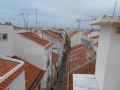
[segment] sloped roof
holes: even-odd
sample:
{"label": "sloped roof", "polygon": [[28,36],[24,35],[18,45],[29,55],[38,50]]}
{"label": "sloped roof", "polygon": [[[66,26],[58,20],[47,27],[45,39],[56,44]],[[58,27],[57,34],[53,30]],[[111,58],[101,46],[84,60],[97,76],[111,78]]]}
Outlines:
{"label": "sloped roof", "polygon": [[25,32],[23,33],[18,33],[21,35],[39,44],[43,46],[44,46],[50,43],[48,40],[41,38],[38,36],[30,32]]}
{"label": "sloped roof", "polygon": [[[70,60],[66,62],[66,74],[65,74],[63,83],[62,90],[66,90],[67,88],[67,81],[68,81],[70,82],[68,84],[68,88],[69,86],[68,90],[73,90],[73,74],[94,74],[95,72],[95,62],[96,64],[95,54],[91,52],[92,51],[88,48],[80,44],[80,45],[75,46],[71,48],[72,53],[69,54],[68,57],[69,55],[68,60]],[[91,54],[92,60],[88,60],[86,57],[86,53],[89,52],[90,56]],[[69,80],[68,80],[68,73],[69,71]],[[74,57],[71,57],[72,56]]]}
{"label": "sloped roof", "polygon": [[[39,75],[43,72],[44,72],[46,71],[42,70],[39,68],[35,66],[34,66],[26,61],[24,60],[22,61],[26,62],[24,63],[28,65],[25,69],[25,78],[26,84],[25,82],[26,90],[29,90],[30,88],[33,84]],[[16,56],[13,56],[12,58],[20,60],[22,60],[22,59]],[[41,79],[42,79],[42,78],[41,77]]]}
{"label": "sloped roof", "polygon": [[94,44],[97,48],[98,46],[98,42]]}
{"label": "sloped roof", "polygon": [[[21,74],[25,69],[28,66],[28,64],[24,64],[24,65],[22,65],[21,67],[17,69],[18,69],[5,79],[3,82],[0,83],[0,90],[4,90],[18,75]],[[13,61],[10,62],[10,61],[6,61],[4,60],[3,62],[2,59],[0,60],[0,66],[1,68],[0,68],[0,72],[2,76],[3,74],[6,74],[6,72],[8,73],[9,72],[9,70],[12,70],[17,64],[14,63]],[[5,61],[5,62],[4,62]],[[2,71],[2,72],[1,72]]]}
{"label": "sloped roof", "polygon": [[51,47],[52,47],[54,43],[51,43],[44,48],[47,50]]}
{"label": "sloped roof", "polygon": [[0,60],[0,77],[4,76],[4,75],[10,71],[18,65],[18,63],[9,61],[7,60],[3,60],[1,57]]}
{"label": "sloped roof", "polygon": [[44,30],[42,31],[58,39],[59,41],[63,41],[64,40],[63,37],[60,36],[53,32],[54,31],[48,30]]}
{"label": "sloped roof", "polygon": [[80,33],[80,30],[76,30],[74,31],[71,33],[70,33],[69,37],[71,37],[78,33],[79,31]]}
{"label": "sloped roof", "polygon": [[55,63],[59,57],[60,55],[53,52],[52,53],[52,63]]}
{"label": "sloped roof", "polygon": [[87,37],[89,33],[90,35],[91,31],[89,30],[82,30],[83,34],[85,34]]}
{"label": "sloped roof", "polygon": [[[82,68],[78,68],[78,69],[73,71],[73,72],[70,73],[69,78],[68,90],[73,90],[73,74],[95,74],[95,69],[96,61],[95,60],[89,63],[83,67]],[[67,80],[68,74],[65,74],[64,79],[63,85],[62,86],[62,90],[66,90],[67,88]]]}
{"label": "sloped roof", "polygon": [[99,35],[91,37],[92,39],[96,39],[99,38]]}

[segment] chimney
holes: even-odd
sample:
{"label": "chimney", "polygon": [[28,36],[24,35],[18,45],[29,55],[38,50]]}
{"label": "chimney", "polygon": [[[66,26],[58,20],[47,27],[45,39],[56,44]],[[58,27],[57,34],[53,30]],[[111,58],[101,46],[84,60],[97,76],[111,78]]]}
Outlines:
{"label": "chimney", "polygon": [[109,16],[105,15],[107,16],[103,16],[99,18],[94,19],[89,23],[92,25],[100,25],[100,30],[98,50],[96,63],[96,67],[95,76],[97,80],[97,82],[100,88],[100,90],[120,90],[120,34],[119,30],[120,24],[120,17],[118,16]]}

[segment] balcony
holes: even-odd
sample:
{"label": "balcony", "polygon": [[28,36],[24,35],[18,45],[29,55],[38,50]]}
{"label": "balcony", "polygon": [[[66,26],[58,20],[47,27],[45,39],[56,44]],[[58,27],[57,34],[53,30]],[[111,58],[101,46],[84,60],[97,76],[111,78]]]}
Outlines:
{"label": "balcony", "polygon": [[48,59],[48,61],[46,63],[46,67],[48,68],[50,64],[50,59]]}

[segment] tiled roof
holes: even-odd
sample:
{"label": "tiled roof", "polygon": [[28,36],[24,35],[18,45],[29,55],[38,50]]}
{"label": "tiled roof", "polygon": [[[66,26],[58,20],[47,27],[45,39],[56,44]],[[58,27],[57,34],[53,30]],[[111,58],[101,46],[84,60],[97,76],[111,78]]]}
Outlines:
{"label": "tiled roof", "polygon": [[52,47],[54,43],[51,43],[44,48],[47,50],[51,47]]}
{"label": "tiled roof", "polygon": [[85,34],[87,37],[89,33],[90,35],[91,31],[89,30],[82,30],[83,34]]}
{"label": "tiled roof", "polygon": [[0,77],[4,76],[4,75],[10,71],[18,65],[18,63],[13,62],[6,60],[4,60],[0,58]]}
{"label": "tiled roof", "polygon": [[53,32],[54,31],[48,30],[44,30],[42,31],[58,39],[59,41],[63,41],[64,40],[63,37],[60,36]]}
{"label": "tiled roof", "polygon": [[[68,59],[66,63],[66,74],[65,74],[63,83],[62,90],[66,90],[67,86],[67,81],[69,81],[68,85],[69,89],[68,87],[68,90],[73,90],[73,74],[94,74],[95,70],[95,64],[96,62],[94,53],[92,53],[90,49],[80,44],[80,45],[75,46],[71,48],[72,53],[70,53]],[[86,53],[89,52],[90,56],[91,54],[92,60],[92,61],[87,59],[86,57]],[[73,55],[75,56],[71,58],[72,55]],[[69,75],[68,77],[68,73],[69,71]],[[69,80],[68,79],[69,76]],[[80,49],[81,48],[83,49]]]}
{"label": "tiled roof", "polygon": [[[0,90],[4,90],[18,75],[22,73],[28,65],[27,64],[25,64],[16,70],[15,72],[13,72],[8,78],[5,79],[2,83],[0,83]],[[2,65],[0,65],[0,67],[2,66],[3,67],[4,64],[4,68],[0,68],[0,71],[1,71],[2,69],[6,69],[6,70],[3,70],[3,72],[0,72],[0,73],[5,73],[7,71],[8,72],[10,69],[14,68],[16,66],[16,64],[13,64],[13,62],[9,62],[9,61],[6,62],[6,61],[5,62],[0,62],[0,64],[2,63]],[[12,64],[13,66],[11,66]],[[6,66],[7,68],[5,68]],[[5,64],[6,64],[6,65]],[[7,70],[8,69],[8,70]]]}
{"label": "tiled roof", "polygon": [[68,54],[68,57],[71,58],[75,58],[80,56],[81,55],[86,55],[87,52],[89,52],[89,54],[93,57],[95,57],[94,52],[93,52],[88,48],[85,46],[81,44],[77,45],[73,47],[71,47],[71,53]]}
{"label": "tiled roof", "polygon": [[52,63],[55,63],[59,57],[60,55],[53,52],[52,53]]}
{"label": "tiled roof", "polygon": [[98,46],[98,42],[94,44],[97,48]]}
{"label": "tiled roof", "polygon": [[38,36],[30,32],[26,32],[22,33],[18,33],[21,35],[39,44],[43,46],[48,45],[46,44],[50,43],[48,40],[41,38]]}
{"label": "tiled roof", "polygon": [[85,46],[81,44],[78,44],[78,45],[71,47],[70,50],[73,51],[77,50],[82,47],[90,51],[92,50],[90,49]]}
{"label": "tiled roof", "polygon": [[[74,70],[74,71],[70,73],[69,77],[69,81],[68,88],[69,86],[68,90],[73,90],[73,74],[94,74],[95,72],[95,67],[96,61],[95,60],[82,67],[77,69],[78,70]],[[62,90],[66,90],[67,88],[67,79],[68,75],[67,73],[64,77],[64,82],[63,83]]]}
{"label": "tiled roof", "polygon": [[[26,90],[30,90],[29,89],[33,84],[37,78],[40,73],[41,75],[41,72],[45,72],[44,71],[37,67],[32,65],[33,64],[28,63],[28,62],[24,60],[22,60],[26,62],[24,63],[28,65],[25,69],[25,78],[26,84],[25,82],[26,86],[25,84],[26,88]],[[13,58],[21,60],[19,57],[15,56],[11,57]],[[41,77],[41,79],[42,79],[42,78]]]}
{"label": "tiled roof", "polygon": [[99,38],[99,35],[91,37],[92,39],[96,39]]}
{"label": "tiled roof", "polygon": [[74,31],[68,36],[71,37],[78,33],[79,32],[81,31],[79,30],[75,30],[77,31]]}

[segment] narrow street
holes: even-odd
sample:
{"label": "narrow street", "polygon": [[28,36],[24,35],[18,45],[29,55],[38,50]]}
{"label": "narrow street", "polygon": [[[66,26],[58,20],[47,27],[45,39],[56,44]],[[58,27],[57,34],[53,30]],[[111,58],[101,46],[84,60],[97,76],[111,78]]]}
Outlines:
{"label": "narrow street", "polygon": [[65,53],[62,55],[64,55],[62,59],[62,65],[60,70],[59,75],[56,82],[54,89],[55,90],[62,90],[62,85],[64,77],[66,70],[66,62],[68,55],[68,43],[67,46],[65,50]]}

